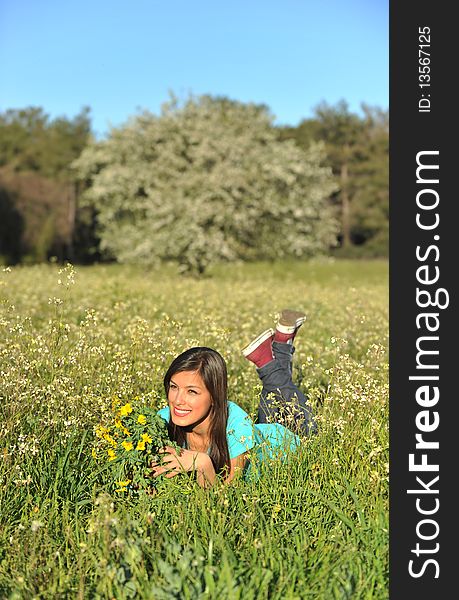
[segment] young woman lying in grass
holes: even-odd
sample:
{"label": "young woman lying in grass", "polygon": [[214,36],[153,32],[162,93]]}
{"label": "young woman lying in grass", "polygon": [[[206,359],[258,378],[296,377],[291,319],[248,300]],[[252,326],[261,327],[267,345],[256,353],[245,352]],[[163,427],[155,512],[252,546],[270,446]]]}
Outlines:
{"label": "young woman lying in grass", "polygon": [[196,471],[198,483],[202,486],[212,485],[219,474],[225,482],[229,482],[239,473],[250,477],[250,450],[259,453],[260,457],[272,455],[275,451],[287,447],[294,449],[300,440],[297,434],[310,435],[316,431],[316,426],[305,397],[292,380],[292,358],[294,351],[293,341],[298,330],[306,319],[304,313],[285,309],[281,313],[275,330],[267,329],[242,350],[244,356],[255,365],[263,386],[255,424],[245,411],[236,404],[227,400],[227,371],[225,361],[219,353],[212,349],[204,347],[196,347],[187,350],[174,359],[163,379],[169,406],[162,409],[157,413],[168,422],[169,437],[183,449],[178,453],[171,447],[164,447],[162,464],[152,463],[152,474],[156,477],[160,475],[170,478],[182,472]]}

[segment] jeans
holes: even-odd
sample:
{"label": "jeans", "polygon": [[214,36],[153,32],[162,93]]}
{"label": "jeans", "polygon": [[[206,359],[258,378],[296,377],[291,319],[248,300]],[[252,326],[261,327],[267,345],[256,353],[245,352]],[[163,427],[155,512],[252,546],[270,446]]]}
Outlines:
{"label": "jeans", "polygon": [[295,349],[292,344],[277,342],[273,341],[272,346],[275,359],[256,370],[263,384],[257,418],[257,423],[280,423],[300,435],[317,433],[317,426],[312,415],[312,411],[305,396],[293,382],[292,377],[292,359]]}

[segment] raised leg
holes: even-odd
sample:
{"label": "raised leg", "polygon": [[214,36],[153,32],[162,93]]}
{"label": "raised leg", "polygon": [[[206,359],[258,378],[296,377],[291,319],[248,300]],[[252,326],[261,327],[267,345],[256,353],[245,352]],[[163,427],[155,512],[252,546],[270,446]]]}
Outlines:
{"label": "raised leg", "polygon": [[281,366],[289,371],[292,376],[292,369],[293,355],[295,351],[295,347],[291,344],[272,341],[272,351],[274,356],[276,360],[278,360]]}
{"label": "raised leg", "polygon": [[291,357],[294,349],[288,344],[275,344],[281,346],[290,347],[289,353],[282,351],[288,348],[275,349],[280,358],[276,358],[257,370],[263,385],[257,417],[258,423],[277,422],[301,434],[310,435],[318,430],[306,398],[299,388],[292,382],[291,363]]}
{"label": "raised leg", "polygon": [[312,415],[312,411],[305,396],[293,382],[292,377],[292,358],[295,350],[293,343],[297,332],[306,319],[305,313],[296,310],[284,309],[279,316],[275,331],[271,329],[266,330],[256,338],[242,350],[245,357],[256,365],[259,376],[263,384],[258,411],[257,419],[258,423],[276,422],[284,425],[297,432],[309,434],[316,432],[317,427]]}

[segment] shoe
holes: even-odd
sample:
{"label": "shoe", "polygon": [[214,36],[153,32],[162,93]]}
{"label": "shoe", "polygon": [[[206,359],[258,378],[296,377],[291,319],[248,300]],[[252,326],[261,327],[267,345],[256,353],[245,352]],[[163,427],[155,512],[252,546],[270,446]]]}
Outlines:
{"label": "shoe", "polygon": [[289,309],[285,309],[280,313],[276,327],[274,339],[275,342],[286,343],[293,344],[294,339],[297,332],[306,319],[305,313]]}
{"label": "shoe", "polygon": [[306,314],[302,312],[289,309],[283,309],[279,316],[277,325],[276,330],[282,333],[286,334],[295,333],[299,328],[306,320]]}
{"label": "shoe", "polygon": [[274,330],[271,328],[266,330],[246,346],[242,350],[242,354],[259,368],[260,368],[272,360],[274,360],[274,356],[272,350],[272,342],[275,334]]}

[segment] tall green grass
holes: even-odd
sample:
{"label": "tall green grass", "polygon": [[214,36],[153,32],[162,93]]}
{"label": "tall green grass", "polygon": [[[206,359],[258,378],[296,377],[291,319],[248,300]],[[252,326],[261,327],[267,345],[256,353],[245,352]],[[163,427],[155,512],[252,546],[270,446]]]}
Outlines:
{"label": "tall green grass", "polygon": [[[0,372],[0,598],[77,598],[361,599],[388,598],[388,488],[387,262],[324,262],[241,265],[215,269],[206,279],[178,278],[171,269],[149,270],[116,266],[98,266],[60,272],[54,265],[19,268],[0,274]],[[256,372],[239,351],[260,330],[273,324],[276,311],[286,306],[305,310],[309,317],[296,339],[294,377],[313,405],[319,424],[319,435],[304,441],[299,452],[282,461],[262,465],[259,480],[202,490],[186,476],[162,481],[155,497],[111,498],[98,477],[89,451],[96,424],[108,414],[114,394],[129,401],[138,395],[156,408],[165,404],[161,378],[173,357],[191,345],[208,345],[220,351],[228,362],[230,398],[254,416],[260,387]]]}

